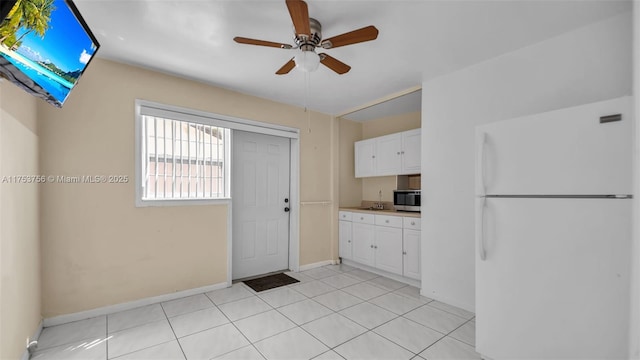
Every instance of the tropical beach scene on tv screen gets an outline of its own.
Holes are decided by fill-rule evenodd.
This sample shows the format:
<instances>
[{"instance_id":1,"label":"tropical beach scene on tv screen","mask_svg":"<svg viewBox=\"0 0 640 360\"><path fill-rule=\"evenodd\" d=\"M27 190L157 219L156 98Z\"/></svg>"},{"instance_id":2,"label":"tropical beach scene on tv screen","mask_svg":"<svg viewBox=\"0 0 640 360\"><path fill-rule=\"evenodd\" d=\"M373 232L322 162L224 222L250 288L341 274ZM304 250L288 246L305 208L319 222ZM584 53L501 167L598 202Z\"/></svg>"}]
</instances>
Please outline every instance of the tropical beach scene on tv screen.
<instances>
[{"instance_id":1,"label":"tropical beach scene on tv screen","mask_svg":"<svg viewBox=\"0 0 640 360\"><path fill-rule=\"evenodd\" d=\"M96 51L96 45L75 16L64 0L18 0L0 26L0 55L6 60L0 63L5 76L27 88L27 90L57 106L61 106ZM25 75L39 86L32 86L19 79Z\"/></svg>"}]
</instances>

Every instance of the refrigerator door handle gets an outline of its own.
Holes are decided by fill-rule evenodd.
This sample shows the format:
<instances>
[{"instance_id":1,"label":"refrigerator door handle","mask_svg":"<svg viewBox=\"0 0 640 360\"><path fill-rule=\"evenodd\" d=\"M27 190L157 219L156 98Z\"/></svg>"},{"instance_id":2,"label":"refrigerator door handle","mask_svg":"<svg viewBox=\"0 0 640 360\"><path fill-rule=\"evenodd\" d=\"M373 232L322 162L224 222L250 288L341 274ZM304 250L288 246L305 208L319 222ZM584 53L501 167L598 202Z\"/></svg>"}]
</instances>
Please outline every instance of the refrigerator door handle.
<instances>
[{"instance_id":1,"label":"refrigerator door handle","mask_svg":"<svg viewBox=\"0 0 640 360\"><path fill-rule=\"evenodd\" d=\"M476 157L477 155L476 164L476 191L477 195L483 196L486 192L484 180L484 163L485 151L486 133L479 131L476 136Z\"/></svg>"},{"instance_id":2,"label":"refrigerator door handle","mask_svg":"<svg viewBox=\"0 0 640 360\"><path fill-rule=\"evenodd\" d=\"M476 206L476 237L478 253L480 260L485 261L486 259L486 251L484 245L484 223L485 221L484 216L486 204L486 198L482 197L482 198L477 199Z\"/></svg>"}]
</instances>

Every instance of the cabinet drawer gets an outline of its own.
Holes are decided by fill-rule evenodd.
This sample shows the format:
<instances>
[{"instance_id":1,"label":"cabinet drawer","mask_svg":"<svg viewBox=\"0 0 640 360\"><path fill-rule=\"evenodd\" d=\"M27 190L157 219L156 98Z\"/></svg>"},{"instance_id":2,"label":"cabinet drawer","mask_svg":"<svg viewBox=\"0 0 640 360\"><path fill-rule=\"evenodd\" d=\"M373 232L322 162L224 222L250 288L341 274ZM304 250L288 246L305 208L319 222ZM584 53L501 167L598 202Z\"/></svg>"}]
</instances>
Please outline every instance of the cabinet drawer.
<instances>
[{"instance_id":1,"label":"cabinet drawer","mask_svg":"<svg viewBox=\"0 0 640 360\"><path fill-rule=\"evenodd\" d=\"M339 220L347 221L351 221L352 219L352 213L350 212L343 211L339 211Z\"/></svg>"},{"instance_id":2,"label":"cabinet drawer","mask_svg":"<svg viewBox=\"0 0 640 360\"><path fill-rule=\"evenodd\" d=\"M382 226L401 228L402 228L402 217L397 216L379 215L375 215L375 225Z\"/></svg>"},{"instance_id":3,"label":"cabinet drawer","mask_svg":"<svg viewBox=\"0 0 640 360\"><path fill-rule=\"evenodd\" d=\"M373 214L361 213L352 213L352 220L353 222L371 224L375 224L374 216Z\"/></svg>"},{"instance_id":4,"label":"cabinet drawer","mask_svg":"<svg viewBox=\"0 0 640 360\"><path fill-rule=\"evenodd\" d=\"M403 219L404 222L403 227L406 229L421 230L421 218L405 217Z\"/></svg>"}]
</instances>

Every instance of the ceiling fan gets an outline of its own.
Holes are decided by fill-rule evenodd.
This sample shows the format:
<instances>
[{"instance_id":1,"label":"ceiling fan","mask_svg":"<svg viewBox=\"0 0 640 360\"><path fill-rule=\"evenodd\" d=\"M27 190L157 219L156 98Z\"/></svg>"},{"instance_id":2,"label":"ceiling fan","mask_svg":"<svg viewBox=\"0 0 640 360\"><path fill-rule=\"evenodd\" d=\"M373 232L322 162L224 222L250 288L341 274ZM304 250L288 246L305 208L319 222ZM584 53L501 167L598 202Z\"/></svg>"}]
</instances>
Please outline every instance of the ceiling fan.
<instances>
[{"instance_id":1,"label":"ceiling fan","mask_svg":"<svg viewBox=\"0 0 640 360\"><path fill-rule=\"evenodd\" d=\"M294 26L295 31L294 38L295 46L275 42L239 37L233 38L237 43L289 49L298 49L302 51L286 63L275 74L282 75L289 73L295 67L307 72L315 71L320 63L339 74L344 74L351 70L350 66L324 53L317 54L314 49L318 48L329 49L377 39L378 31L374 26L369 26L326 39L322 39L321 26L320 22L315 19L309 17L307 3L302 0L286 0L286 4Z\"/></svg>"}]
</instances>

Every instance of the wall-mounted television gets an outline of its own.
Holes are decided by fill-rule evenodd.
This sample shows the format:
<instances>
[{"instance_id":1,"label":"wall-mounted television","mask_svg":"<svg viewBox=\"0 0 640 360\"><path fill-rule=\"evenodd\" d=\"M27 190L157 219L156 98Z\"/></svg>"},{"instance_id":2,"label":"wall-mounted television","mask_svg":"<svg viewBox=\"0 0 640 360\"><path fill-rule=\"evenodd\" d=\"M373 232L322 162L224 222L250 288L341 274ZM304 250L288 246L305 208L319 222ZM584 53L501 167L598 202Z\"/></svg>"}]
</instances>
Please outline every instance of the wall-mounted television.
<instances>
[{"instance_id":1,"label":"wall-mounted television","mask_svg":"<svg viewBox=\"0 0 640 360\"><path fill-rule=\"evenodd\" d=\"M100 45L71 0L1 0L0 5L0 41L0 75L32 94L56 106L61 107L94 56Z\"/></svg>"}]
</instances>

